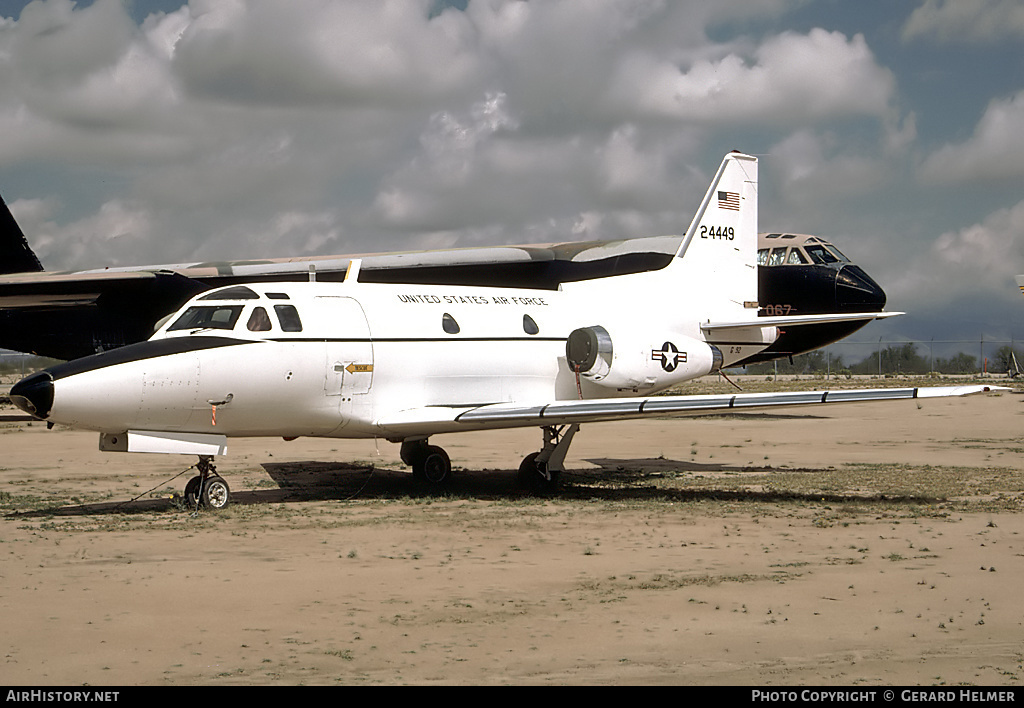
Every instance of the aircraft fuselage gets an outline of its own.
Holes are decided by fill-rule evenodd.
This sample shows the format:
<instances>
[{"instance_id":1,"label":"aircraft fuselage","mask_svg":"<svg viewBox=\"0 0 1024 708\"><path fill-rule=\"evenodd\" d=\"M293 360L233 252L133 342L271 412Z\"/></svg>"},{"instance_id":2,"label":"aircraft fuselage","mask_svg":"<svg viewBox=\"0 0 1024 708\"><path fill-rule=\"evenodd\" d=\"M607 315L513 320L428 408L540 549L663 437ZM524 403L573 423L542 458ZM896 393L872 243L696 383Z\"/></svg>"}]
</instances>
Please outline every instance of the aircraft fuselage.
<instances>
[{"instance_id":1,"label":"aircraft fuselage","mask_svg":"<svg viewBox=\"0 0 1024 708\"><path fill-rule=\"evenodd\" d=\"M764 349L771 339L731 344L724 354L706 341L695 323L667 323L645 300L644 291L625 288L603 296L587 285L555 291L464 287L318 283L283 283L213 291L192 301L150 340L49 368L36 393L29 378L13 394L33 399L37 416L108 433L137 429L245 436L276 435L287 436L402 437L401 431L378 424L382 411L393 412L429 406L459 408L506 402L569 400L655 393ZM606 371L575 371L566 358L566 343L573 331L595 326L611 339Z\"/></svg>"}]
</instances>

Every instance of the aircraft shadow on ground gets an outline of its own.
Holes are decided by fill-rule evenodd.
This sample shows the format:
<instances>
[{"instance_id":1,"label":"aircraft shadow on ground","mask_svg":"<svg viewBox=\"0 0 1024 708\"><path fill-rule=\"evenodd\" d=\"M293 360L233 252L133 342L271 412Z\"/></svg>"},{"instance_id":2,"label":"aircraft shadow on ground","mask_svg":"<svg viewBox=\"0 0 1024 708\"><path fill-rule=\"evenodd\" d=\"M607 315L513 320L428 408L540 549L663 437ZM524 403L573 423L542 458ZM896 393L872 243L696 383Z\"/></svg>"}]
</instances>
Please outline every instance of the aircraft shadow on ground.
<instances>
[{"instance_id":1,"label":"aircraft shadow on ground","mask_svg":"<svg viewBox=\"0 0 1024 708\"><path fill-rule=\"evenodd\" d=\"M601 458L586 460L600 469L570 469L562 474L560 488L546 496L569 500L697 502L701 501L796 502L863 504L884 502L898 504L935 504L942 499L905 495L870 495L821 492L724 488L716 485L713 478L701 479L699 485L674 487L660 482L666 477L691 473L711 475L725 473L765 474L771 468L700 463L659 458L635 459ZM264 463L262 467L277 486L252 490L232 490L231 503L235 505L329 501L447 497L464 497L485 500L514 500L536 496L518 486L515 469L475 470L456 469L451 482L445 490L430 489L405 470L386 469L340 462L298 461L281 463ZM189 513L181 500L164 497L53 507L34 511L9 513L7 517L88 516L110 514L152 513L177 509ZM791 473L821 471L786 469Z\"/></svg>"}]
</instances>

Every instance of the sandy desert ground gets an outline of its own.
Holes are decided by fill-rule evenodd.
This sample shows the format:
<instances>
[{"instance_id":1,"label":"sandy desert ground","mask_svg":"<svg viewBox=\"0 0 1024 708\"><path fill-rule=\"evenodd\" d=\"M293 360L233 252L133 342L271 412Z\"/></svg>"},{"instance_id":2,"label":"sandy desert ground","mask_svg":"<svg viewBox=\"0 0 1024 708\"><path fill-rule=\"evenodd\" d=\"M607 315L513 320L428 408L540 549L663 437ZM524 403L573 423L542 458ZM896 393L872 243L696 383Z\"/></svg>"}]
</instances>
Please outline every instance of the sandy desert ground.
<instances>
[{"instance_id":1,"label":"sandy desert ground","mask_svg":"<svg viewBox=\"0 0 1024 708\"><path fill-rule=\"evenodd\" d=\"M1019 588L1024 587L1024 395L1009 393L950 400L861 404L743 415L583 426L570 453L563 492L537 499L516 490L513 470L541 441L537 429L433 438L447 448L459 473L447 495L428 494L403 470L396 446L383 441L235 440L217 466L233 488L233 505L219 513L190 513L174 498L190 475L191 458L99 453L95 435L0 419L0 545L1 683L7 685L475 684L936 685L1019 685L1024 675L1024 630Z\"/></svg>"}]
</instances>

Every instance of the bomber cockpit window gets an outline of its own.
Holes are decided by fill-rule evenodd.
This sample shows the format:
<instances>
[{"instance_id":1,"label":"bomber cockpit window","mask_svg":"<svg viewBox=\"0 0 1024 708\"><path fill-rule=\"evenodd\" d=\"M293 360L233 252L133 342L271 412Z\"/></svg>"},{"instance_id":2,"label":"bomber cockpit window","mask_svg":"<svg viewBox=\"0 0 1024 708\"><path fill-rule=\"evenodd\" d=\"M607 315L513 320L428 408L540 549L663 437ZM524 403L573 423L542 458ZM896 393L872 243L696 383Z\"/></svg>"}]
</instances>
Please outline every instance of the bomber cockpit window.
<instances>
[{"instance_id":1,"label":"bomber cockpit window","mask_svg":"<svg viewBox=\"0 0 1024 708\"><path fill-rule=\"evenodd\" d=\"M220 329L229 330L233 329L243 309L243 305L226 305L222 306L191 306L169 327L167 331L177 331L189 329Z\"/></svg>"},{"instance_id":2,"label":"bomber cockpit window","mask_svg":"<svg viewBox=\"0 0 1024 708\"><path fill-rule=\"evenodd\" d=\"M850 260L837 248L833 244L828 244L828 248L832 254L834 254L840 261L845 262L850 262Z\"/></svg>"},{"instance_id":3,"label":"bomber cockpit window","mask_svg":"<svg viewBox=\"0 0 1024 708\"><path fill-rule=\"evenodd\" d=\"M247 330L255 332L260 332L269 331L272 327L270 318L264 307L256 306L251 313L247 323Z\"/></svg>"},{"instance_id":4,"label":"bomber cockpit window","mask_svg":"<svg viewBox=\"0 0 1024 708\"><path fill-rule=\"evenodd\" d=\"M805 246L805 251L815 264L824 265L837 262L840 260L823 246L819 245Z\"/></svg>"},{"instance_id":5,"label":"bomber cockpit window","mask_svg":"<svg viewBox=\"0 0 1024 708\"><path fill-rule=\"evenodd\" d=\"M785 263L786 247L780 247L778 248L773 248L769 257L768 265L771 266L783 265Z\"/></svg>"},{"instance_id":6,"label":"bomber cockpit window","mask_svg":"<svg viewBox=\"0 0 1024 708\"><path fill-rule=\"evenodd\" d=\"M762 266L766 266L768 263L768 259L769 249L766 248L758 250L757 255L758 265Z\"/></svg>"},{"instance_id":7,"label":"bomber cockpit window","mask_svg":"<svg viewBox=\"0 0 1024 708\"><path fill-rule=\"evenodd\" d=\"M297 309L292 305L275 305L274 309L278 317L281 327L284 332L301 332L303 328Z\"/></svg>"},{"instance_id":8,"label":"bomber cockpit window","mask_svg":"<svg viewBox=\"0 0 1024 708\"><path fill-rule=\"evenodd\" d=\"M791 248L788 256L786 262L787 265L800 265L805 264L808 262L801 251L796 248Z\"/></svg>"},{"instance_id":9,"label":"bomber cockpit window","mask_svg":"<svg viewBox=\"0 0 1024 708\"><path fill-rule=\"evenodd\" d=\"M245 286L234 286L214 291L198 298L200 300L236 300L259 299L259 295L251 289Z\"/></svg>"}]
</instances>

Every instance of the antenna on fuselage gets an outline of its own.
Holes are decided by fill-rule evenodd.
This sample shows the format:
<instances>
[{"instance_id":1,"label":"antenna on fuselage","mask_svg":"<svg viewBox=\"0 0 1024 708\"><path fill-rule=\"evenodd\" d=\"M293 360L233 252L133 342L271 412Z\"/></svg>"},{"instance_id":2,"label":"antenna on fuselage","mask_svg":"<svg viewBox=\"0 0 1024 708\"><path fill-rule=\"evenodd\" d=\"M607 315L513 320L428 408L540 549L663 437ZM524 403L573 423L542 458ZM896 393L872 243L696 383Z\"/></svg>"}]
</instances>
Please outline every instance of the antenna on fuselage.
<instances>
[{"instance_id":1,"label":"antenna on fuselage","mask_svg":"<svg viewBox=\"0 0 1024 708\"><path fill-rule=\"evenodd\" d=\"M361 259L352 259L346 272L345 282L356 282L361 268Z\"/></svg>"},{"instance_id":2,"label":"antenna on fuselage","mask_svg":"<svg viewBox=\"0 0 1024 708\"><path fill-rule=\"evenodd\" d=\"M308 267L308 281L312 283L312 282L316 282L316 268L314 264L310 263Z\"/></svg>"}]
</instances>

